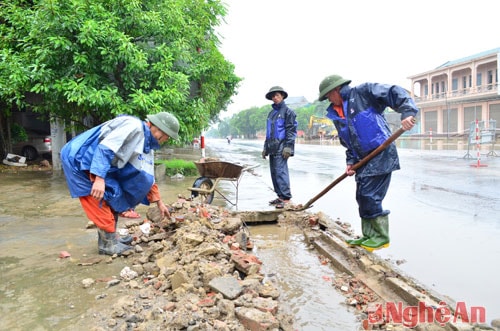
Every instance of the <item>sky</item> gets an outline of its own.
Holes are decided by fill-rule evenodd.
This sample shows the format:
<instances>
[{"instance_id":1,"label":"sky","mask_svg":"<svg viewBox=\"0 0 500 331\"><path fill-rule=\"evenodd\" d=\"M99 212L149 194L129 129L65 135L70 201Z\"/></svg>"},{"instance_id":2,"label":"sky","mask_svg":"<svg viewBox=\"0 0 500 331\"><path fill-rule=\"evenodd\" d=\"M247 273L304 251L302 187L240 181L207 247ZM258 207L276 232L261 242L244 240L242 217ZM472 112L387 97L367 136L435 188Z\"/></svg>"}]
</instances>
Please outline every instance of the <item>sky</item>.
<instances>
[{"instance_id":1,"label":"sky","mask_svg":"<svg viewBox=\"0 0 500 331\"><path fill-rule=\"evenodd\" d=\"M397 84L409 90L411 81L407 77L430 71L446 62L500 47L500 32L498 15L500 7L500 0L480 0L464 2L445 0L360 0L356 1L344 0L221 0L227 6L228 14L217 30L222 43L220 49L225 58L235 65L235 73L243 79L226 113L220 117L227 117L238 111L254 107L260 107L270 103L265 97L271 86L280 85L293 97L305 96L310 103L318 99L320 81L328 75L337 74L352 81L351 86L366 82Z\"/></svg>"}]
</instances>

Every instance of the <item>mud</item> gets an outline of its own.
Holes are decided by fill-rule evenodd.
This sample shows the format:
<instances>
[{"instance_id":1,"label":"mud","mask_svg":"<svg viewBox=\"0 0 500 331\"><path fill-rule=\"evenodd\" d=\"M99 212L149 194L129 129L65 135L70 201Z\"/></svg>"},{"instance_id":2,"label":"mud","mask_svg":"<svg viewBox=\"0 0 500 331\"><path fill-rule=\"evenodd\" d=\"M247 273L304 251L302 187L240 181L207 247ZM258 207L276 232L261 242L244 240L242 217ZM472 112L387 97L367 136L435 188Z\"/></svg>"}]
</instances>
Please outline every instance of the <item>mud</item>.
<instances>
[{"instance_id":1,"label":"mud","mask_svg":"<svg viewBox=\"0 0 500 331\"><path fill-rule=\"evenodd\" d=\"M113 258L99 255L88 247L96 246L95 228L85 228L86 221L78 201L69 199L63 176L34 164L30 171L9 169L0 175L2 190L0 226L2 240L0 244L0 267L3 280L0 288L2 317L1 328L12 330L150 330L154 329L183 330L359 330L366 324L368 308L387 301L411 305L424 294L433 302L443 297L417 284L394 269L392 265L358 249L346 248L342 241L345 236L353 234L349 225L332 221L320 213L296 212L293 205L281 213L238 212L221 206L203 206L186 198L186 182L168 181L168 190L162 189L164 200L176 208L171 220L156 220L153 211L144 206L137 209L143 217L134 221L121 220L119 224L136 238L134 249L129 256ZM331 309L333 316L342 304L351 319L344 317L344 324L318 316L319 325L315 325L311 318L302 321L297 305L310 305L315 303L300 301L301 288L286 288L285 275L277 275L276 254L266 263L261 263L260 256L265 256L266 245L272 245L271 250L279 253L276 240L262 241L259 226L251 227L251 220L280 230L280 235L302 241L317 259L315 267L325 267L322 283L328 285L315 298L340 296L342 302ZM215 287L209 282L220 277L230 277L238 282L242 292L233 298L228 297L227 289ZM384 323L372 323L371 329L402 330L403 326ZM139 228L146 218L155 230L146 235ZM252 262L242 268L233 257L243 253L243 260ZM315 262L309 261L309 269L290 269L286 272L310 272ZM317 278L310 283L297 284L309 288L320 287ZM431 330L432 325L417 326L421 330ZM449 324L449 330L458 328ZM476 325L477 330L486 329ZM310 293L302 297L311 298Z\"/></svg>"},{"instance_id":2,"label":"mud","mask_svg":"<svg viewBox=\"0 0 500 331\"><path fill-rule=\"evenodd\" d=\"M261 297L261 291L266 297L257 300L261 309L268 310L266 301L276 301L280 304L270 304L273 318L263 315L272 322L265 329L293 330L293 319L286 313L288 308L279 301L283 292L289 299L310 297L300 289L300 280L293 289L283 291L281 287L297 277L276 276L278 267L263 264L249 276L238 270L230 259L236 246L234 242L224 240L223 231L216 229L224 223L224 219L239 219L238 215L220 206L202 208L205 216L193 215L196 205L186 207L179 197L188 192L186 188L194 179L176 181L166 179L159 182L164 201L176 207L172 220L159 222L158 229L163 229L166 234L151 233L137 241L131 256L112 258L96 254L96 231L87 221L77 200L69 198L63 175L34 164L28 167L18 168L4 167L0 176L2 195L0 201L0 270L2 275L0 308L3 314L0 324L0 329L13 330L89 330L118 330L131 328L142 329L166 329L170 330L195 329L241 330L246 315L237 308L242 307L258 320L259 313L250 309L253 301ZM197 276L207 263L211 267L203 272L233 278L243 283L244 293L234 300L228 300L215 291ZM198 257L195 247L179 244L193 233L203 234L203 244L212 244L211 255ZM149 218L149 207L140 205L137 209L142 217L136 220L120 219L119 224L132 233L138 233L138 224ZM333 313L333 329L343 330L358 323L351 312ZM277 216L269 220L273 230L266 229L264 233L295 233L298 246L302 243L300 231L276 224L278 214L270 213ZM173 269L181 272L185 267L188 281L182 290L174 291L169 272ZM180 264L159 273L157 260L162 260L162 256L177 256ZM254 251L265 252L268 240L260 238L247 253L258 258ZM298 316L299 330L311 323L308 316ZM243 212L241 218L250 223L250 219L263 220L258 216ZM275 260L274 249L267 249L268 259ZM261 237L261 229L243 227ZM130 279L127 268L137 272L137 278ZM291 263L286 263L279 268L290 267L294 271ZM334 296L338 303L342 301L341 295ZM175 247L182 247L182 253L176 253ZM328 295L328 304L332 304L332 295ZM242 222L231 231L240 230ZM315 280L315 274L304 275ZM213 297L213 304L204 300ZM185 256L193 256L186 263ZM212 265L221 266L222 272L217 268ZM239 310L240 319L236 317Z\"/></svg>"}]
</instances>

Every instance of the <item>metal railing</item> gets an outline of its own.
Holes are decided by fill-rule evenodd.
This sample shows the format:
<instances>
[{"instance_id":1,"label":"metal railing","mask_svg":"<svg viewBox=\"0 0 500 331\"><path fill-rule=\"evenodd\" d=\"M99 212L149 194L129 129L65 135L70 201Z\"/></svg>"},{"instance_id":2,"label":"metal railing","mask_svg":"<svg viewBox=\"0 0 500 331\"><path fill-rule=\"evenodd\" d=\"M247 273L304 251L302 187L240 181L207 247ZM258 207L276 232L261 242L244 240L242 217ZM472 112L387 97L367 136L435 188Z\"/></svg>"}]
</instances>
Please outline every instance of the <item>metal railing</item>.
<instances>
[{"instance_id":1,"label":"metal railing","mask_svg":"<svg viewBox=\"0 0 500 331\"><path fill-rule=\"evenodd\" d=\"M454 98L458 98L466 96L470 97L479 95L497 93L498 89L498 83L491 84L478 86L462 89L454 90L446 92L442 92L423 96L414 98L417 103L422 102L440 100L444 100L449 101Z\"/></svg>"}]
</instances>

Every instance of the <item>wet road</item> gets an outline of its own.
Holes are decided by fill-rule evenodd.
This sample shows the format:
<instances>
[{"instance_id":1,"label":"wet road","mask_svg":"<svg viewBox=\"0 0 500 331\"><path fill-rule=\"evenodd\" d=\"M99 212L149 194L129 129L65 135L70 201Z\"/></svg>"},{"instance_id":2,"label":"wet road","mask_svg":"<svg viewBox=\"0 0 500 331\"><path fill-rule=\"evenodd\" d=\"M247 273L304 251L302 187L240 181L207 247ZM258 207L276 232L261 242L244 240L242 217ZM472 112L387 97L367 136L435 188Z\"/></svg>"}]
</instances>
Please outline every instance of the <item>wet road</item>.
<instances>
[{"instance_id":1,"label":"wet road","mask_svg":"<svg viewBox=\"0 0 500 331\"><path fill-rule=\"evenodd\" d=\"M483 150L478 165L477 154L473 149L469 151L471 158L467 157L467 146L456 142L412 142L400 140L399 152L402 169L393 173L391 186L384 202L384 208L391 210L390 219L391 247L374 252L385 259L406 261L397 268L414 279L419 283L456 301L465 302L467 307L485 307L487 322L500 317L500 286L498 282L500 247L498 240L500 236L500 157L485 156L491 149ZM344 149L335 142L331 144L315 145L296 144L296 154L289 162L293 198L292 202L304 204L321 191L345 170ZM268 162L260 157L262 141L234 140L229 144L224 140L209 140L206 144L206 156L217 156L227 161L260 166L254 170L257 175L244 174L237 189L239 196L238 210L257 210L270 209L266 202L275 198L269 174ZM332 218L351 223L357 234L361 232L354 194L355 185L354 178L348 177L312 205L311 211L322 211Z\"/></svg>"},{"instance_id":2,"label":"wet road","mask_svg":"<svg viewBox=\"0 0 500 331\"><path fill-rule=\"evenodd\" d=\"M399 268L425 285L458 301L464 301L469 306L486 306L488 320L500 317L498 301L500 290L497 282L499 247L496 239L500 237L499 201L500 158L483 156L482 164L489 166L478 168L471 167L475 160L462 158L466 150L430 150L426 146L416 149L400 148L402 170L394 173L391 187L384 206L391 211L391 247L374 253L391 260L407 260ZM113 302L113 298L95 299L106 291L97 289L90 291L82 289L81 280L85 278L104 278L116 276L126 264L127 259L117 259L111 264L76 266L81 259L97 256L96 230L85 230L86 219L77 199L70 199L62 173L32 173L0 174L0 313L0 330L87 330L93 319L92 312ZM317 253L304 246L301 234L272 226L251 227L251 235L256 245L256 253L264 262L264 271L286 290L284 295L296 317L298 330L356 330L359 325L351 309L343 304L344 298L333 289L326 279L336 276L329 267L317 264ZM275 197L272 191L267 161L260 158L262 142L233 140L229 146L226 140L208 140L206 154L233 162L260 166L254 169L256 176L246 172L240 179L238 210L260 210L271 209L266 203ZM344 171L344 150L338 145L299 145L296 156L289 161L292 178L293 203L306 203ZM347 178L315 203L310 211L320 211L349 223L360 232L354 195L354 178ZM194 177L180 181L159 178L160 189L166 202L175 201L178 193L187 193ZM236 191L231 183L221 182L233 199ZM64 250L73 254L70 259L58 259L59 252ZM144 216L148 207L140 205L137 210ZM217 199L213 204L226 205L225 200Z\"/></svg>"},{"instance_id":3,"label":"wet road","mask_svg":"<svg viewBox=\"0 0 500 331\"><path fill-rule=\"evenodd\" d=\"M118 298L119 294L105 290L103 283L89 289L82 289L82 279L106 279L117 276L129 261L123 258L115 259L112 264L78 265L86 260L100 258L97 254L97 235L95 229L86 229L87 220L77 199L70 198L62 173L53 172L0 173L0 314L0 330L45 331L59 330L86 331L93 325L96 318L95 313L110 308ZM331 267L319 264L317 252L304 244L302 233L293 228L262 225L251 229L255 253L263 262L263 271L269 279L282 288L282 299L290 305L281 307L295 316L297 329L303 331L358 331L359 323L354 310L344 304L345 298L332 287L331 280L336 276ZM157 180L165 203L175 202L179 193L189 195L188 187L194 182L195 177L177 181L164 177ZM263 181L258 177L246 175L242 180L241 187L252 188L262 191ZM259 195L245 193L240 203L255 207L263 201ZM144 217L148 207L141 204L136 210ZM59 259L59 253L63 251L70 252L71 258ZM225 200L217 199L214 204L225 205ZM234 193L230 186L228 194ZM196 159L201 155L195 153Z\"/></svg>"}]
</instances>

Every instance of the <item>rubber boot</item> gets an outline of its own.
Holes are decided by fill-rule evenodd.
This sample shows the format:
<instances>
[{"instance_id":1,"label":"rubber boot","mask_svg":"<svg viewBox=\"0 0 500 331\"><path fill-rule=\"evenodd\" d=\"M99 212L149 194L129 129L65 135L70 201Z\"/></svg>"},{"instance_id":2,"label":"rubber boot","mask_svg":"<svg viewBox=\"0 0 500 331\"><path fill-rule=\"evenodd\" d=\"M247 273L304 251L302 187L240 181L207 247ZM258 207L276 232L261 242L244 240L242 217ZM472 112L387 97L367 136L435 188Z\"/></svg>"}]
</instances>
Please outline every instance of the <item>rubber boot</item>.
<instances>
[{"instance_id":1,"label":"rubber boot","mask_svg":"<svg viewBox=\"0 0 500 331\"><path fill-rule=\"evenodd\" d=\"M132 247L119 242L117 236L116 232L109 233L101 229L97 229L99 238L98 243L99 254L114 255L116 254L119 255L128 250L132 249Z\"/></svg>"},{"instance_id":2,"label":"rubber boot","mask_svg":"<svg viewBox=\"0 0 500 331\"><path fill-rule=\"evenodd\" d=\"M121 237L119 234L115 232L116 237L118 242L126 245L130 245L132 243L133 239L133 237L129 235ZM104 243L101 238L101 236L98 236L98 247L100 247L104 245Z\"/></svg>"},{"instance_id":3,"label":"rubber boot","mask_svg":"<svg viewBox=\"0 0 500 331\"><path fill-rule=\"evenodd\" d=\"M117 233L116 234L116 229L115 231L117 240L121 243L126 245L130 245L132 243L133 239L133 237L129 235L123 237ZM98 236L98 247L102 247L104 244L101 238L101 236ZM117 213L115 213L115 229L119 228L118 227L117 223L119 214Z\"/></svg>"},{"instance_id":4,"label":"rubber boot","mask_svg":"<svg viewBox=\"0 0 500 331\"><path fill-rule=\"evenodd\" d=\"M133 237L129 235L125 236L121 236L117 233L116 235L119 242L126 245L130 245L132 243L133 239Z\"/></svg>"},{"instance_id":5,"label":"rubber boot","mask_svg":"<svg viewBox=\"0 0 500 331\"><path fill-rule=\"evenodd\" d=\"M373 228L372 230L372 225L370 220L369 219L361 218L362 224L362 237L357 239L350 239L346 240L346 243L351 246L357 246L361 245L364 241L370 238L370 235L374 235L375 234Z\"/></svg>"},{"instance_id":6,"label":"rubber boot","mask_svg":"<svg viewBox=\"0 0 500 331\"><path fill-rule=\"evenodd\" d=\"M119 242L126 245L130 245L132 243L133 239L133 237L129 235L121 237L117 232L116 235L118 239ZM118 220L119 214L117 213L115 213L115 233L118 226Z\"/></svg>"},{"instance_id":7,"label":"rubber boot","mask_svg":"<svg viewBox=\"0 0 500 331\"><path fill-rule=\"evenodd\" d=\"M389 247L390 240L389 235L389 222L388 215L383 215L385 216L380 216L372 220L372 227L375 233L375 235L364 241L360 246L370 252L374 250Z\"/></svg>"}]
</instances>

